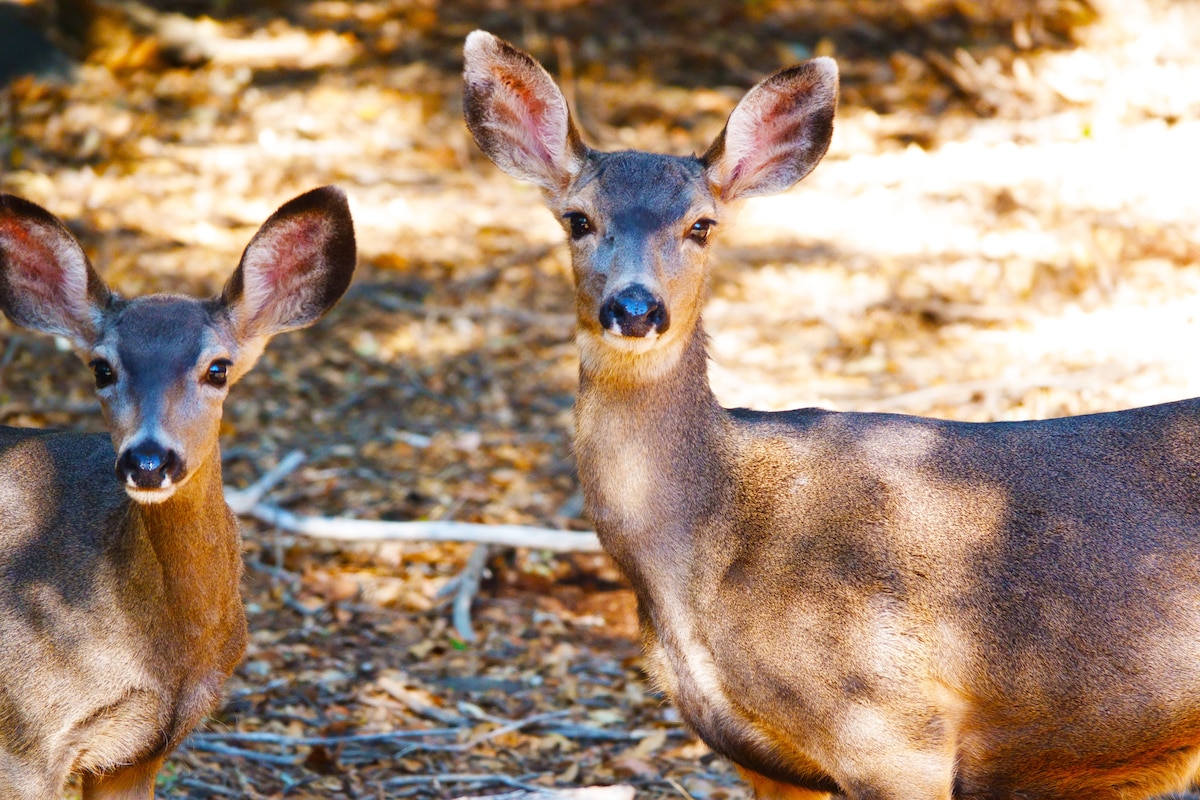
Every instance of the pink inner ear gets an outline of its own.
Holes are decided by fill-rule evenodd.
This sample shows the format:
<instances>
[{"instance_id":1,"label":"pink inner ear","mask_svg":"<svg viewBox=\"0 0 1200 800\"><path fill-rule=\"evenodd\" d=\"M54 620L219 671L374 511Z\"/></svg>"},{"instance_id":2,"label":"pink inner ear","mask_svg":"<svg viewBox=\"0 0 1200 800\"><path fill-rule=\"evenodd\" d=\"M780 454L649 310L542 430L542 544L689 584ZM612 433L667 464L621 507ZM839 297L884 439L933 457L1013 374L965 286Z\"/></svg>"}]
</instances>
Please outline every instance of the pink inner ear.
<instances>
[{"instance_id":1,"label":"pink inner ear","mask_svg":"<svg viewBox=\"0 0 1200 800\"><path fill-rule=\"evenodd\" d=\"M26 226L19 224L11 218L0 218L0 240L3 244L3 250L10 258L10 268L15 268L25 275L36 278L40 277L44 281L50 277L53 272L53 261L52 252L43 239L32 236Z\"/></svg>"},{"instance_id":2,"label":"pink inner ear","mask_svg":"<svg viewBox=\"0 0 1200 800\"><path fill-rule=\"evenodd\" d=\"M272 231L268 243L273 257L260 265L258 274L268 291L280 291L295 281L303 265L311 263L320 257L322 246L327 237L323 233L325 221L322 217L306 213L284 222L278 230Z\"/></svg>"},{"instance_id":3,"label":"pink inner ear","mask_svg":"<svg viewBox=\"0 0 1200 800\"><path fill-rule=\"evenodd\" d=\"M513 124L530 135L528 144L538 157L546 161L554 160L557 155L549 144L559 132L554 128L561 127L561 116L554 107L540 98L536 90L515 71L496 67L493 71L498 83L506 91L497 99L503 102L496 105L495 110L498 116L503 115L508 123Z\"/></svg>"},{"instance_id":4,"label":"pink inner ear","mask_svg":"<svg viewBox=\"0 0 1200 800\"><path fill-rule=\"evenodd\" d=\"M494 157L518 165L524 171L531 170L530 177L535 174L543 178L556 172L563 167L569 127L567 112L557 88L535 68L526 64L500 61L486 65L483 81L491 87L487 113L490 133L506 143Z\"/></svg>"},{"instance_id":5,"label":"pink inner ear","mask_svg":"<svg viewBox=\"0 0 1200 800\"><path fill-rule=\"evenodd\" d=\"M253 327L280 325L300 312L309 294L302 289L307 284L319 280L322 273L320 266L324 261L324 247L329 238L328 221L319 213L304 213L277 222L256 239L246 253L243 264L244 295L243 300L245 320Z\"/></svg>"},{"instance_id":6,"label":"pink inner ear","mask_svg":"<svg viewBox=\"0 0 1200 800\"><path fill-rule=\"evenodd\" d=\"M812 138L822 132L813 128L823 109L832 106L831 89L822 78L824 73L815 69L810 74L790 72L774 76L750 91L731 115L725 133L724 154L716 176L723 197L729 198L782 191L806 175L819 160L825 149Z\"/></svg>"},{"instance_id":7,"label":"pink inner ear","mask_svg":"<svg viewBox=\"0 0 1200 800\"><path fill-rule=\"evenodd\" d=\"M791 149L792 138L803 122L803 114L799 113L801 104L795 102L791 96L785 95L772 87L762 87L741 112L727 132L726 149L736 159L727 181L731 189L742 179L754 180L756 174L776 161L787 156Z\"/></svg>"},{"instance_id":8,"label":"pink inner ear","mask_svg":"<svg viewBox=\"0 0 1200 800\"><path fill-rule=\"evenodd\" d=\"M23 223L13 218L0 218L0 245L7 258L7 279L13 289L42 307L37 311L65 311L69 314L78 313L78 309L73 308L75 295L82 297L86 292L86 272L73 269L78 257L72 242L65 241L58 231L33 221Z\"/></svg>"}]
</instances>

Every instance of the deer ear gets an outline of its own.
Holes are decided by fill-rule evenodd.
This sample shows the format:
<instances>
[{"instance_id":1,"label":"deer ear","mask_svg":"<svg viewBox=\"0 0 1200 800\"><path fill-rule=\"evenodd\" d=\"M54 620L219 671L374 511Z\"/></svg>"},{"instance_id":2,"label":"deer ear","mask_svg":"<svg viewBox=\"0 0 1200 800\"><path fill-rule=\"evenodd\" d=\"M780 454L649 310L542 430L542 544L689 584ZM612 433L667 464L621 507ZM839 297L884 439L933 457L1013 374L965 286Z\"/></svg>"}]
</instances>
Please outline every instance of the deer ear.
<instances>
[{"instance_id":1,"label":"deer ear","mask_svg":"<svg viewBox=\"0 0 1200 800\"><path fill-rule=\"evenodd\" d=\"M532 57L489 33L477 30L467 37L464 52L464 114L467 126L482 151L500 168L513 177L535 183L552 192L560 192L582 167L586 149L573 123L564 97L546 70Z\"/></svg>"},{"instance_id":2,"label":"deer ear","mask_svg":"<svg viewBox=\"0 0 1200 800\"><path fill-rule=\"evenodd\" d=\"M85 348L94 344L99 324L99 316L111 301L111 292L93 268L77 240L56 217L36 204L10 194L0 194L0 308L14 323L28 329L68 338L76 348Z\"/></svg>"},{"instance_id":3,"label":"deer ear","mask_svg":"<svg viewBox=\"0 0 1200 800\"><path fill-rule=\"evenodd\" d=\"M838 90L838 69L833 59L821 57L775 73L750 90L732 112L724 129L702 159L707 167L709 178L723 200L728 201L784 191L805 177L823 157L830 142Z\"/></svg>"},{"instance_id":4,"label":"deer ear","mask_svg":"<svg viewBox=\"0 0 1200 800\"><path fill-rule=\"evenodd\" d=\"M237 338L243 341L267 338L281 332L308 326L325 314L342 296L350 284L356 262L356 247L352 220L345 195L336 187L323 187L301 195L280 207L260 228L244 251L240 264L225 286L220 300L234 320Z\"/></svg>"}]
</instances>

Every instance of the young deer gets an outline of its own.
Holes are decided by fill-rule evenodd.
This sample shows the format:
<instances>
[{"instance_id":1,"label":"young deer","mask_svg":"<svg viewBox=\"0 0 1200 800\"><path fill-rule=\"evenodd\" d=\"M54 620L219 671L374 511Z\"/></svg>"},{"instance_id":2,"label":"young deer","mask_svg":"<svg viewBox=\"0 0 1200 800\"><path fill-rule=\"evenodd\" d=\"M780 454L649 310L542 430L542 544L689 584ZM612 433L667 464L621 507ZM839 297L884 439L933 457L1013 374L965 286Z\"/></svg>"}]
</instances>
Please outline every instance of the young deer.
<instances>
[{"instance_id":1,"label":"young deer","mask_svg":"<svg viewBox=\"0 0 1200 800\"><path fill-rule=\"evenodd\" d=\"M838 86L835 62L820 58L776 73L749 91L707 153L698 158L592 150L583 144L553 79L531 57L485 32L467 38L464 105L467 125L482 149L504 172L540 185L571 240L581 363L575 450L587 508L602 542L636 589L650 671L710 747L736 762L758 796L806 800L841 795L853 800L1044 799L1128 800L1186 787L1200 764L1200 400L1043 422L968 424L894 415L800 410L778 413L720 408L710 390L700 313L706 290L707 243L730 203L790 188L819 162L830 139Z\"/></svg>"},{"instance_id":2,"label":"young deer","mask_svg":"<svg viewBox=\"0 0 1200 800\"><path fill-rule=\"evenodd\" d=\"M353 226L344 194L329 186L297 197L276 211L254 236L220 297L208 300L161 294L126 300L110 290L95 272L77 241L55 217L38 206L10 195L0 195L0 308L19 326L66 337L95 374L97 393L112 435L0 427L0 797L10 800L47 800L58 797L69 774L81 774L85 800L152 799L155 777L163 760L213 705L246 646L246 621L238 590L242 566L238 525L224 501L218 435L225 393L254 363L273 334L310 325L340 299L356 265Z\"/></svg>"}]
</instances>

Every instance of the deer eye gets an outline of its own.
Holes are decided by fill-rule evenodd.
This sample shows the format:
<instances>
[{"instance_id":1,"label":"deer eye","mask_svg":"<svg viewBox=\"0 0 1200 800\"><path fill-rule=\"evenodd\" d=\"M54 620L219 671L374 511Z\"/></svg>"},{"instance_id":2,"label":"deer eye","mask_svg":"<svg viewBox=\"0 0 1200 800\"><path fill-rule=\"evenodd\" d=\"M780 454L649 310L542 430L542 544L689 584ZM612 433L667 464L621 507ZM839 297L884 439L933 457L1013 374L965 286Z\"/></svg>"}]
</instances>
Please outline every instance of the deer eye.
<instances>
[{"instance_id":1,"label":"deer eye","mask_svg":"<svg viewBox=\"0 0 1200 800\"><path fill-rule=\"evenodd\" d=\"M593 228L591 223L587 216L580 212L569 212L563 216L567 220L570 230L570 235L573 240L579 239L593 232Z\"/></svg>"},{"instance_id":2,"label":"deer eye","mask_svg":"<svg viewBox=\"0 0 1200 800\"><path fill-rule=\"evenodd\" d=\"M717 223L713 220L704 218L695 222L688 231L687 238L702 246L707 245L710 233Z\"/></svg>"},{"instance_id":3,"label":"deer eye","mask_svg":"<svg viewBox=\"0 0 1200 800\"><path fill-rule=\"evenodd\" d=\"M228 377L228 369L232 362L227 359L218 359L211 363L206 372L204 378L205 382L216 387L222 387L226 385Z\"/></svg>"},{"instance_id":4,"label":"deer eye","mask_svg":"<svg viewBox=\"0 0 1200 800\"><path fill-rule=\"evenodd\" d=\"M93 371L96 389L103 389L110 386L116 382L116 375L110 363L103 359L94 359L89 365Z\"/></svg>"}]
</instances>

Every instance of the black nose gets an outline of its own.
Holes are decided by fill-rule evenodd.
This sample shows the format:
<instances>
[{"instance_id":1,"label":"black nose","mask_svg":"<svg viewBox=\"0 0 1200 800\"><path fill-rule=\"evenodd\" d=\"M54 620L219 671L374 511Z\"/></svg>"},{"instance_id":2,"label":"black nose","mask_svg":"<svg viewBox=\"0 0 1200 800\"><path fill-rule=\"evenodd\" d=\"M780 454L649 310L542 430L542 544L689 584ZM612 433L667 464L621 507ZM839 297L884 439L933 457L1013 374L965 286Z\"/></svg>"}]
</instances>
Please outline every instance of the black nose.
<instances>
[{"instance_id":1,"label":"black nose","mask_svg":"<svg viewBox=\"0 0 1200 800\"><path fill-rule=\"evenodd\" d=\"M625 336L639 338L647 336L653 329L660 335L669 328L669 317L666 307L661 300L640 284L634 284L626 287L604 302L599 313L599 320L603 328Z\"/></svg>"},{"instance_id":2,"label":"black nose","mask_svg":"<svg viewBox=\"0 0 1200 800\"><path fill-rule=\"evenodd\" d=\"M183 463L176 453L153 441L145 441L128 449L118 457L116 468L118 478L124 483L132 482L139 489L161 489L168 478L173 482L178 482L183 472Z\"/></svg>"}]
</instances>

